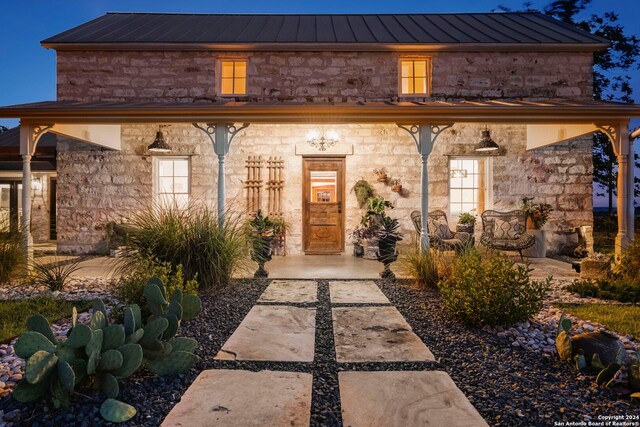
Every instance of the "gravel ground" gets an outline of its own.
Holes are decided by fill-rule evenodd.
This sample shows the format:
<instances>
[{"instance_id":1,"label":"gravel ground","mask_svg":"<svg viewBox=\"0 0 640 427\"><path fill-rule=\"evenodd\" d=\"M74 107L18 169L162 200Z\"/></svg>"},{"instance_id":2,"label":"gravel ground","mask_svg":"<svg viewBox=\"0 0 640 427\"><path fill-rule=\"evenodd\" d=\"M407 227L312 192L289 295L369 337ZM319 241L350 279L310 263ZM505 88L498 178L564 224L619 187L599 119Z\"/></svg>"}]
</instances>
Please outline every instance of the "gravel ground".
<instances>
[{"instance_id":1,"label":"gravel ground","mask_svg":"<svg viewBox=\"0 0 640 427\"><path fill-rule=\"evenodd\" d=\"M438 359L440 363L392 363L340 364L336 363L327 281L319 281L316 326L316 359L314 363L292 363L217 361L212 359L247 314L269 282L246 280L214 296L203 295L203 312L198 320L184 325L181 334L196 338L199 342L197 353L203 360L187 374L162 379L143 372L121 382L121 400L135 405L139 414L127 425L136 426L158 426L201 370L219 368L257 370L265 369L287 371L308 372L314 374L311 422L312 426L341 426L337 373L342 370L446 370L490 425L506 426L553 425L554 421L580 421L597 420L598 415L630 415L640 413L640 405L617 399L612 391L597 387L590 379L580 376L565 363L512 346L510 340L487 332L468 328L455 322L444 310L437 292L412 287L402 282L378 282L380 287ZM55 411L43 405L22 405L9 398L0 400L0 413L9 414L15 425L76 425L83 426L106 425L98 413L100 399L92 399L89 390L86 396L77 395L68 411ZM21 410L16 417L15 409Z\"/></svg>"},{"instance_id":2,"label":"gravel ground","mask_svg":"<svg viewBox=\"0 0 640 427\"><path fill-rule=\"evenodd\" d=\"M553 357L547 357L512 346L510 340L481 330L471 329L453 321L444 309L437 293L431 290L419 289L403 283L378 282L384 293L403 315L457 384L491 426L542 426L553 425L555 421L587 422L591 419L597 421L599 415L640 415L640 405L626 400L619 400L614 392L597 386L587 377L580 375L567 364Z\"/></svg>"}]
</instances>

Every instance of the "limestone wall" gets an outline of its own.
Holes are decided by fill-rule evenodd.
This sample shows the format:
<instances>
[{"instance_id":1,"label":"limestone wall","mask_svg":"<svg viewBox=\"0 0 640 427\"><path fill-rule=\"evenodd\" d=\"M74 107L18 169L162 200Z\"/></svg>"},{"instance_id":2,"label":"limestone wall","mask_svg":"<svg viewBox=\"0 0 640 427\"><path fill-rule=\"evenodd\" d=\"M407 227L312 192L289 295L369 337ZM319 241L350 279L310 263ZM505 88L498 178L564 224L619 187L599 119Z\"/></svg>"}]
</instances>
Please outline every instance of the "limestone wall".
<instances>
[{"instance_id":1,"label":"limestone wall","mask_svg":"<svg viewBox=\"0 0 640 427\"><path fill-rule=\"evenodd\" d=\"M398 96L398 52L228 52L157 52L57 51L57 92L59 100L101 101L122 101L191 102L198 99L223 100L231 99L217 97L216 57L248 57L248 96L235 99L250 101L264 100L322 102L393 101L402 100ZM432 99L481 99L485 98L564 99L590 99L592 92L592 55L588 52L428 52L433 64ZM408 99L419 100L428 98L413 97Z\"/></svg>"},{"instance_id":2,"label":"limestone wall","mask_svg":"<svg viewBox=\"0 0 640 427\"><path fill-rule=\"evenodd\" d=\"M137 209L146 208L152 197L152 158L145 150L154 138L157 127L152 125L123 126L123 151L119 152L98 149L82 143L62 141L58 149L58 238L60 249L65 252L104 252L103 227L108 220L125 220ZM498 209L519 208L521 198L528 195L552 204L556 210L547 226L550 249L558 249L566 239L566 235L556 233L569 227L591 223L591 162L589 141L578 141L526 152L526 133L523 125L491 125L492 136L505 150L503 155L493 157L493 206ZM408 243L415 238L409 214L420 206L420 158L410 135L393 125L333 125L343 144L352 145L354 154L346 156L346 235L359 223L362 212L357 206L355 195L350 190L356 181L362 178L369 180L379 194L392 201L396 207L391 213L400 219ZM285 219L291 224L291 232L287 239L289 253L300 253L302 249L302 194L301 183L302 157L296 154L296 144L304 144L309 130L318 128L313 125L261 125L253 124L234 139L227 160L227 194L229 207L237 211L245 209L243 182L246 178L245 161L249 155L280 156L285 160L285 189L284 193ZM189 155L191 160L191 194L194 199L215 200L216 192L217 163L208 139L198 130L189 125L174 124L164 129L166 141L174 148L173 155ZM430 184L430 209L448 210L448 155L474 155L473 148L479 137L481 126L460 124L442 134L429 160ZM401 195L391 191L391 186L376 182L373 169L384 167L392 178L401 178L404 190ZM265 195L262 208L267 208Z\"/></svg>"}]
</instances>

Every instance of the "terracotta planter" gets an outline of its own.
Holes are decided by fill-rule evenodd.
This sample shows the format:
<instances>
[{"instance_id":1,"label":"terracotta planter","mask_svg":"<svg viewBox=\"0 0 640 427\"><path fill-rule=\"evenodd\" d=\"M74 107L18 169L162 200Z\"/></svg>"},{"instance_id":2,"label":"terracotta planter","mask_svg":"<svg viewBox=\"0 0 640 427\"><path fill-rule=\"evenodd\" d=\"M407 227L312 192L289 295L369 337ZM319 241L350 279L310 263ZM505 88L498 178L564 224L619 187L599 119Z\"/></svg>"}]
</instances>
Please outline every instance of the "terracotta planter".
<instances>
[{"instance_id":1,"label":"terracotta planter","mask_svg":"<svg viewBox=\"0 0 640 427\"><path fill-rule=\"evenodd\" d=\"M378 174L378 176L377 181L380 182L385 182L385 184L388 180L388 175L385 173L381 174Z\"/></svg>"},{"instance_id":2,"label":"terracotta planter","mask_svg":"<svg viewBox=\"0 0 640 427\"><path fill-rule=\"evenodd\" d=\"M593 279L591 280L605 279L609 276L610 272L610 265L609 261L592 260L586 259L581 262L580 269L580 277L583 279Z\"/></svg>"},{"instance_id":3,"label":"terracotta planter","mask_svg":"<svg viewBox=\"0 0 640 427\"><path fill-rule=\"evenodd\" d=\"M397 193L401 193L402 191L402 185L398 184L392 186L392 191Z\"/></svg>"},{"instance_id":4,"label":"terracotta planter","mask_svg":"<svg viewBox=\"0 0 640 427\"><path fill-rule=\"evenodd\" d=\"M527 230L527 233L535 237L535 241L534 245L530 248L523 250L523 255L527 257L536 258L546 258L546 234L544 230L530 229L532 230Z\"/></svg>"}]
</instances>

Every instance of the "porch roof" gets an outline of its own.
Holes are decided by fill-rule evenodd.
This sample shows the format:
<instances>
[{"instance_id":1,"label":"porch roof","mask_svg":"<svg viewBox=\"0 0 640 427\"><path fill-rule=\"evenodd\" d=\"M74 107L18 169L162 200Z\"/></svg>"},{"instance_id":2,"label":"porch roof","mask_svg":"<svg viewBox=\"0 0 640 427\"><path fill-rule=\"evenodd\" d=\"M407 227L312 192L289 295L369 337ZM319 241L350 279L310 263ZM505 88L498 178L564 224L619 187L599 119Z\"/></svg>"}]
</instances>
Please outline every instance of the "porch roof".
<instances>
[{"instance_id":1,"label":"porch roof","mask_svg":"<svg viewBox=\"0 0 640 427\"><path fill-rule=\"evenodd\" d=\"M570 101L548 100L533 101L515 100L488 100L484 101L377 102L334 103L330 104L295 102L205 102L183 103L147 102L95 102L49 101L0 107L0 118L19 118L24 123L40 124L53 123L95 123L216 122L287 123L371 123L459 122L558 123L588 123L627 119L640 117L640 104L593 101Z\"/></svg>"}]
</instances>

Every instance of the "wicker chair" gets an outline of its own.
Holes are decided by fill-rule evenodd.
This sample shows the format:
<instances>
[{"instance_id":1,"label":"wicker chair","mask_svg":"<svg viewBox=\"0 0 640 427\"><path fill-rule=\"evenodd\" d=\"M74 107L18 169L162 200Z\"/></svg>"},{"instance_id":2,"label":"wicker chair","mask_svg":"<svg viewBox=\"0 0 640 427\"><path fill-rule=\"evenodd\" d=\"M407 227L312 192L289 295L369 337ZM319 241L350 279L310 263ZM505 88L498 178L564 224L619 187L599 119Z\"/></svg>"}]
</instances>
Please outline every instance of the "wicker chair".
<instances>
[{"instance_id":1,"label":"wicker chair","mask_svg":"<svg viewBox=\"0 0 640 427\"><path fill-rule=\"evenodd\" d=\"M535 243L535 237L526 232L526 214L521 210L517 210L506 212L500 212L492 210L487 210L481 214L483 228L480 242L486 246L495 249L507 251L519 251L521 259L524 262L522 251L534 245Z\"/></svg>"},{"instance_id":2,"label":"wicker chair","mask_svg":"<svg viewBox=\"0 0 640 427\"><path fill-rule=\"evenodd\" d=\"M431 246L438 250L444 251L447 250L453 250L460 253L465 247L471 243L471 234L464 232L453 232L449 227L445 212L440 210L436 210L428 213L429 220L427 224L427 230ZM421 212L416 210L411 213L410 216L419 238L421 232Z\"/></svg>"}]
</instances>

